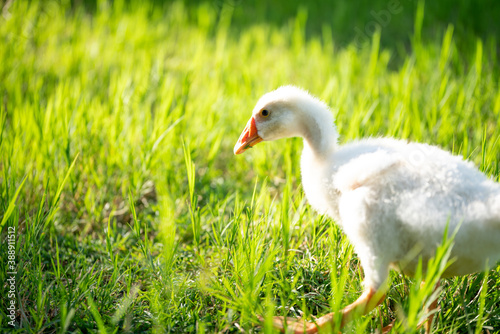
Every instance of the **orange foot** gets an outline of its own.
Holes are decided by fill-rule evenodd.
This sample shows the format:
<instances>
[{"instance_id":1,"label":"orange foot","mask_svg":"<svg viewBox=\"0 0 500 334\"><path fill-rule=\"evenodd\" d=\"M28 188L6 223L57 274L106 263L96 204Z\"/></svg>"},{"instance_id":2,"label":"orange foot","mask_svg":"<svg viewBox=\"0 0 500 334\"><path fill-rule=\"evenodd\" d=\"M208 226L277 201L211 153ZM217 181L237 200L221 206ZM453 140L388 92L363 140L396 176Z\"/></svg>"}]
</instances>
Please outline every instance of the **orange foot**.
<instances>
[{"instance_id":1,"label":"orange foot","mask_svg":"<svg viewBox=\"0 0 500 334\"><path fill-rule=\"evenodd\" d=\"M287 317L280 316L273 317L273 326L278 329L282 332L291 332L297 334L308 334L317 333L318 329L317 325L313 322L308 322L302 319L298 319Z\"/></svg>"},{"instance_id":2,"label":"orange foot","mask_svg":"<svg viewBox=\"0 0 500 334\"><path fill-rule=\"evenodd\" d=\"M393 320L391 323L381 329L381 333L384 334L386 334L390 332L393 328L396 320Z\"/></svg>"}]
</instances>

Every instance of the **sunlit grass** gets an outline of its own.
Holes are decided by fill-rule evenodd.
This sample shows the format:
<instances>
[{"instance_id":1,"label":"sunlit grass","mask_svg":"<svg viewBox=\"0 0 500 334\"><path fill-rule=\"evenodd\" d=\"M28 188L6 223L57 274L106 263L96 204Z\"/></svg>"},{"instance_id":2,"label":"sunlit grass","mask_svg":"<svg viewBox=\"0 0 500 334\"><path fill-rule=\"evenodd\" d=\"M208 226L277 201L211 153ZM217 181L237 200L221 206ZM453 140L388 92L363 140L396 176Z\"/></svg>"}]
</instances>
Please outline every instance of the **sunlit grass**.
<instances>
[{"instance_id":1,"label":"sunlit grass","mask_svg":"<svg viewBox=\"0 0 500 334\"><path fill-rule=\"evenodd\" d=\"M396 70L389 65L394 51L379 48L379 33L361 48L354 45L337 46L327 25L319 35L305 36L306 13L302 10L283 27L258 22L241 30L233 29L233 6L218 8L209 3L185 7L181 2L165 5L164 10L147 5L99 2L95 14L64 4L15 1L0 21L0 207L3 237L8 226L17 227L17 324L20 332L170 332L271 331L270 322L260 328L259 315L269 320L272 315L315 317L338 310L355 300L362 291L363 274L351 245L334 222L313 212L301 192L299 162L302 143L296 139L261 144L239 157L231 152L258 96L283 84L303 86L331 106L343 142L366 136L392 136L438 145L475 162L486 174L499 181L500 141L500 98L496 44L476 39L468 42L476 47L465 51L456 46L453 25L435 42L423 42L418 30L412 33L412 47ZM434 328L438 332L477 332L500 328L500 270L443 281ZM346 332L369 332L395 320L399 332L419 332L413 326L421 320L433 286L419 289L420 276L413 280L394 273L384 306L348 325ZM2 331L11 329L7 323L7 299L1 299ZM0 280L6 282L6 259L2 254ZM6 254L7 242L1 242L1 253Z\"/></svg>"}]
</instances>

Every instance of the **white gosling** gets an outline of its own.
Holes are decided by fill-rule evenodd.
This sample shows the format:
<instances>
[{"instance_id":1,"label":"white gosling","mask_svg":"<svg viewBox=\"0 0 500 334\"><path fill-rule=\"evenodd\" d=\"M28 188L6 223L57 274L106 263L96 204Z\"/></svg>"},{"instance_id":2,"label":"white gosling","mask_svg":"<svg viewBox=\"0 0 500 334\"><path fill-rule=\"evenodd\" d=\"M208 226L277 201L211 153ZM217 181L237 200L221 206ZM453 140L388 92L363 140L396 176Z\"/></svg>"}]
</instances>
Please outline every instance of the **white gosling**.
<instances>
[{"instance_id":1,"label":"white gosling","mask_svg":"<svg viewBox=\"0 0 500 334\"><path fill-rule=\"evenodd\" d=\"M424 265L433 256L436 248L441 243L447 224L450 233L459 228L454 240L451 256L455 260L442 277L462 275L484 270L488 264L493 266L500 258L500 185L479 172L473 164L433 146L388 138L369 138L342 145L338 145L338 136L331 111L323 102L297 87L284 86L261 97L252 112L252 116L234 148L234 153L238 155L261 141L269 141L287 137L303 137L304 145L301 161L302 184L309 203L319 213L328 215L340 225L354 247L365 273L365 292L357 301L342 310L342 325L351 319L354 311L364 313L370 311L383 300L383 285L388 276L389 268L403 268L404 273L412 275L418 261L407 263L409 252L419 247ZM330 325L334 318L334 314L327 314L313 323L292 322L287 318L288 328L294 329L296 333L313 333ZM275 325L283 330L282 317L276 317Z\"/></svg>"}]
</instances>

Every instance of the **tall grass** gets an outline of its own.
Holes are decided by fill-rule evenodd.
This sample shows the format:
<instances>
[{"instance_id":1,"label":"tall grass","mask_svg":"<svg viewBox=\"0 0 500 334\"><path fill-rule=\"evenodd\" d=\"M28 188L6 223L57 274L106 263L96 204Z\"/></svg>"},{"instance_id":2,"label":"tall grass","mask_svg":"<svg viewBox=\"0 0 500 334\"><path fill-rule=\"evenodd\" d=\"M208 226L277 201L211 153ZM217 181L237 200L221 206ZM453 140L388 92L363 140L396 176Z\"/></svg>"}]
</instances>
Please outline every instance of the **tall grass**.
<instances>
[{"instance_id":1,"label":"tall grass","mask_svg":"<svg viewBox=\"0 0 500 334\"><path fill-rule=\"evenodd\" d=\"M2 231L0 281L7 281L7 227L16 227L16 330L8 324L7 297L0 301L1 331L18 332L271 332L271 315L314 317L336 310L357 299L362 289L363 274L350 243L331 219L315 214L307 204L300 186L299 160L302 143L297 139L261 144L243 156L233 157L232 148L258 96L283 84L298 84L327 101L335 115L342 143L359 137L388 135L438 145L472 160L488 175L499 181L500 96L496 42L466 37L474 49L461 49L451 24L436 41L423 40L417 19L410 51L403 51L403 62L396 69L390 63L396 51L380 47L380 31L362 46L338 46L328 25L317 35L307 35L305 26L312 19L303 8L283 26L257 20L243 29L233 29L239 17L230 2L220 8L210 3L184 5L181 1L157 7L149 4L98 1L94 13L67 2L13 1L0 17L0 218ZM490 272L443 281L434 328L436 332L478 332L500 328L500 267ZM418 332L414 325L423 318L422 307L432 299L432 288L418 289L420 277L413 280L394 272L387 300L382 307L350 324L345 331L370 332L395 320L399 332ZM436 269L447 260L442 256L433 264ZM259 316L267 319L261 327Z\"/></svg>"}]
</instances>

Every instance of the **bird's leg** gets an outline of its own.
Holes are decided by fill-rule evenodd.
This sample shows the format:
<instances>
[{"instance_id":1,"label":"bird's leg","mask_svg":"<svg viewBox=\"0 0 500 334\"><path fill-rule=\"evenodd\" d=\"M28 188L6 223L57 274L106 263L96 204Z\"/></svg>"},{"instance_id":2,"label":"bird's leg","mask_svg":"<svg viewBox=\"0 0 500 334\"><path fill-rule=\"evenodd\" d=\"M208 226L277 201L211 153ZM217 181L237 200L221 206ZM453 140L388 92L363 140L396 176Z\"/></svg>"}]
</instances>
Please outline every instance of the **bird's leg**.
<instances>
[{"instance_id":1,"label":"bird's leg","mask_svg":"<svg viewBox=\"0 0 500 334\"><path fill-rule=\"evenodd\" d=\"M283 332L285 331L285 321L287 324L287 329L292 331L297 334L308 333L306 334L316 333L320 330L334 328L334 323L336 316L336 314L332 312L319 318L315 322L297 321L296 319L280 317L274 317L273 322L275 327L279 329ZM340 311L341 315L341 320L340 329L348 322L352 320L354 316L368 313L381 303L384 300L385 296L382 292L377 292L376 289L369 287L364 292L357 300Z\"/></svg>"},{"instance_id":2,"label":"bird's leg","mask_svg":"<svg viewBox=\"0 0 500 334\"><path fill-rule=\"evenodd\" d=\"M432 312L423 322L419 327L423 325L425 329L425 333L427 334L431 333L432 322L435 314L436 313L431 311L434 311L437 307L437 302L438 304L437 298L436 298L425 311L428 313ZM433 290L434 293L438 288L439 288L440 284L439 280L435 286ZM423 282L422 281L421 286L425 283Z\"/></svg>"},{"instance_id":3,"label":"bird's leg","mask_svg":"<svg viewBox=\"0 0 500 334\"><path fill-rule=\"evenodd\" d=\"M362 315L370 312L377 306L381 304L385 298L385 294L381 292L377 292L376 289L369 287L363 293L356 301L349 305L345 307L342 311L342 319L341 328L348 322L352 320L355 315Z\"/></svg>"},{"instance_id":4,"label":"bird's leg","mask_svg":"<svg viewBox=\"0 0 500 334\"><path fill-rule=\"evenodd\" d=\"M393 320L391 323L386 326L381 328L381 332L382 334L386 334L390 332L393 328L396 320Z\"/></svg>"}]
</instances>

